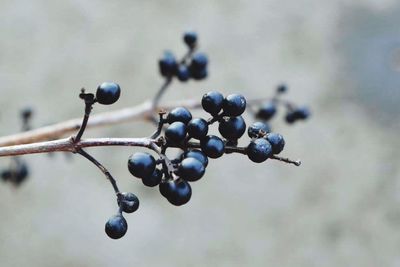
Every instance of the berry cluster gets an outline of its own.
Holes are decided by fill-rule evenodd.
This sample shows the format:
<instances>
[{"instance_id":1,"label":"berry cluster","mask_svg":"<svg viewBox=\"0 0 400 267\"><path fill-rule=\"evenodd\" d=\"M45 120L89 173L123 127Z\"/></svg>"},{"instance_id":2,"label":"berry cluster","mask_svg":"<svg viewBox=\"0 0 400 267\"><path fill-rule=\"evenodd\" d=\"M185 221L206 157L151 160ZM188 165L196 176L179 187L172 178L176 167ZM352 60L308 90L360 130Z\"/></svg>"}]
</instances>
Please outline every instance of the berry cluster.
<instances>
[{"instance_id":1,"label":"berry cluster","mask_svg":"<svg viewBox=\"0 0 400 267\"><path fill-rule=\"evenodd\" d=\"M264 122L257 122L252 124L247 131L251 141L247 147L238 147L238 141L246 131L246 123L241 115L246 110L246 100L241 94L232 94L225 97L220 92L212 91L204 95L201 102L203 109L211 115L209 119L199 118L193 118L189 110L183 107L177 107L170 111L165 119L161 112L159 129L164 128L164 136L159 137L160 131L153 138L157 137L160 143L161 151L157 160L149 153L138 152L130 156L128 160L128 169L133 176L141 179L143 184L150 187L159 186L160 193L172 204L178 206L185 204L190 200L192 193L190 182L195 182L203 177L210 158L213 159L221 157L224 153L230 153L234 152L246 154L251 161L259 163L271 158L277 159L277 155L284 149L285 142L281 134L271 133L269 128ZM167 158L166 154L167 148L178 148L183 151L178 157L172 160ZM210 125L218 122L218 130L221 136L212 135L208 134ZM298 164L298 163L286 159L287 162Z\"/></svg>"},{"instance_id":2,"label":"berry cluster","mask_svg":"<svg viewBox=\"0 0 400 267\"><path fill-rule=\"evenodd\" d=\"M157 129L152 136L146 139L146 143L139 145L153 150L157 157L145 152L136 152L128 158L128 170L134 176L140 179L145 186L152 187L158 186L160 194L176 207L188 203L192 195L192 183L201 179L204 175L210 159L215 159L229 153L237 153L245 155L253 162L260 163L270 159L277 160L299 166L300 162L278 156L283 150L286 142L281 134L271 132L271 127L266 123L276 115L278 105L282 105L287 109L286 119L288 123L306 119L311 115L307 107L296 107L292 102L284 101L279 97L287 91L286 85L280 85L272 99L258 106L259 101L248 100L240 94L231 94L224 97L220 92L212 91L204 94L201 100L201 107L207 114L208 118L194 117L186 107L178 107L169 111L167 115L164 111L160 111ZM84 117L78 133L70 139L73 148L69 151L80 155L95 164L110 182L117 197L118 212L105 223L105 232L111 239L119 239L127 233L128 225L122 213L134 213L139 207L139 199L135 194L128 192L120 192L115 179L105 167L82 148L80 141L85 130L94 104L112 105L121 97L121 89L119 85L113 82L104 82L98 86L95 94L87 93L83 88L79 96L85 103ZM160 73L166 80L152 100L152 111L156 111L158 107L158 102L174 77L183 82L190 80L201 80L207 77L208 58L203 53L194 53L198 46L197 35L192 32L186 32L183 39L189 50L181 60L177 61L171 52L166 52L159 62ZM28 169L25 163L19 158L15 157L11 168L1 172L1 178L19 185L28 175ZM252 123L248 128L242 115L248 107L259 121ZM32 112L26 109L22 114L24 125L23 130L30 130L29 122ZM247 145L243 147L239 147L239 140L246 132L250 139ZM180 153L175 159L168 158L167 149L179 149ZM217 129L220 135L210 134L210 129L213 124L218 124ZM157 123L157 118L153 115L145 118ZM259 110L253 110L255 104Z\"/></svg>"},{"instance_id":3,"label":"berry cluster","mask_svg":"<svg viewBox=\"0 0 400 267\"><path fill-rule=\"evenodd\" d=\"M206 78L208 74L207 70L208 60L207 56L203 53L197 52L196 54L195 51L198 45L198 38L196 33L192 32L186 32L183 37L184 43L188 46L188 51L182 60L178 61L175 57L172 52L168 51L164 52L163 57L159 61L159 66L160 74L170 80L175 76L179 81L184 82L188 81L191 77L194 80L201 80Z\"/></svg>"},{"instance_id":4,"label":"berry cluster","mask_svg":"<svg viewBox=\"0 0 400 267\"><path fill-rule=\"evenodd\" d=\"M285 101L280 98L280 96L288 91L288 87L284 84L282 84L277 87L275 95L272 99L263 103L258 107L258 111L255 114L256 118L265 122L271 120L275 115L277 113L278 105L283 105L286 109L285 121L289 124L293 124L294 122L307 119L311 115L309 108L304 106L302 107L298 107L294 104L288 101Z\"/></svg>"}]
</instances>

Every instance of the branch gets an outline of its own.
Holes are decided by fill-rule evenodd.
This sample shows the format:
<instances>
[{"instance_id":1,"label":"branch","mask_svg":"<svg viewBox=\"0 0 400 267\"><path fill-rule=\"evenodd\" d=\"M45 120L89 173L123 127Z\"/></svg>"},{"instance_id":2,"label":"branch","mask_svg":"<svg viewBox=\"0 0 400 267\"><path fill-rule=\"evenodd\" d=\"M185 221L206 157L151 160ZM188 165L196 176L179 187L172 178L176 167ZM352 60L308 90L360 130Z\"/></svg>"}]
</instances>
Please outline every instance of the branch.
<instances>
[{"instance_id":1,"label":"branch","mask_svg":"<svg viewBox=\"0 0 400 267\"><path fill-rule=\"evenodd\" d=\"M58 152L64 151L65 152L71 152L75 153L79 151L79 149L87 147L108 146L127 146L146 147L153 150L157 153L159 153L158 146L158 140L147 138L94 138L82 140L76 143L74 143L72 138L67 138L63 139L36 143L16 145L12 146L0 147L0 157L39 153Z\"/></svg>"},{"instance_id":2,"label":"branch","mask_svg":"<svg viewBox=\"0 0 400 267\"><path fill-rule=\"evenodd\" d=\"M0 137L0 147L23 144L27 144L37 142L57 139L73 133L79 130L82 122L82 118L78 118L39 128L25 132L2 137ZM142 120L150 120L154 114L152 103L151 101L147 101L139 105L114 111L99 113L95 115L92 115L85 128L91 128L115 124L141 119ZM188 100L178 101L158 107L159 109L167 111L179 106L185 107L191 109L201 108L201 103L197 100L190 99ZM246 101L251 105L256 104L271 98L257 98Z\"/></svg>"}]
</instances>

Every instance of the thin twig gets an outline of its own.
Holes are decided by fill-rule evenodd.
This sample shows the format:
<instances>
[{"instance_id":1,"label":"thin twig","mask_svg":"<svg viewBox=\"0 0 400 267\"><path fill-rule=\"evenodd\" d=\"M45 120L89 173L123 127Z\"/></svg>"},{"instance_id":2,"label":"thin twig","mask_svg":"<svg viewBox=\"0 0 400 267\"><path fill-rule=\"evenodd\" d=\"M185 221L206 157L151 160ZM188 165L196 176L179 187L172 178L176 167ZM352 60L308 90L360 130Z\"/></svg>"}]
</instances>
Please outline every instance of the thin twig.
<instances>
[{"instance_id":1,"label":"thin twig","mask_svg":"<svg viewBox=\"0 0 400 267\"><path fill-rule=\"evenodd\" d=\"M116 195L118 196L120 195L120 191L114 178L106 168L92 156L82 149L79 149L75 152L81 155L90 161L99 168L104 175L105 175L112 185Z\"/></svg>"}]
</instances>

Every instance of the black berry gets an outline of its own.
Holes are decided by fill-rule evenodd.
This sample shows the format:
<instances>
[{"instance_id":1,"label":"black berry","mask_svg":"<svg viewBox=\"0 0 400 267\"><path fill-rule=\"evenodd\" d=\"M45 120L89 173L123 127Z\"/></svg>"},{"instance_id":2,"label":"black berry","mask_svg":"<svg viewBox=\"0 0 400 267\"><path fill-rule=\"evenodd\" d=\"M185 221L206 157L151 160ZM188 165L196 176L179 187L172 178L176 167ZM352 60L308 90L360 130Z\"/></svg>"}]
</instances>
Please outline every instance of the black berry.
<instances>
[{"instance_id":1,"label":"black berry","mask_svg":"<svg viewBox=\"0 0 400 267\"><path fill-rule=\"evenodd\" d=\"M264 161L269 158L272 154L272 149L271 145L266 139L260 138L259 139L253 140L250 143L247 148L247 154L249 159L254 162L259 163L263 162Z\"/></svg>"},{"instance_id":2,"label":"black berry","mask_svg":"<svg viewBox=\"0 0 400 267\"><path fill-rule=\"evenodd\" d=\"M182 179L177 179L179 180L172 180L165 182L160 183L159 188L161 194L172 204L178 206L185 204L190 200L192 193L191 187L188 182L187 182Z\"/></svg>"},{"instance_id":3,"label":"black berry","mask_svg":"<svg viewBox=\"0 0 400 267\"><path fill-rule=\"evenodd\" d=\"M192 49L193 48L196 46L197 38L197 34L194 32L185 32L183 38L185 43L188 47Z\"/></svg>"},{"instance_id":4,"label":"black berry","mask_svg":"<svg viewBox=\"0 0 400 267\"><path fill-rule=\"evenodd\" d=\"M216 158L221 157L224 153L225 145L223 141L218 137L213 135L209 135L200 141L200 143L202 152L204 152L206 156L210 157L211 158Z\"/></svg>"},{"instance_id":5,"label":"black berry","mask_svg":"<svg viewBox=\"0 0 400 267\"><path fill-rule=\"evenodd\" d=\"M240 116L236 116L238 117L223 117L221 121L220 120L218 129L222 136L227 139L230 140L236 140L240 138L244 133L246 129L246 125L244 119Z\"/></svg>"},{"instance_id":6,"label":"black berry","mask_svg":"<svg viewBox=\"0 0 400 267\"><path fill-rule=\"evenodd\" d=\"M178 67L178 64L174 56L171 52L165 52L163 56L159 61L159 69L162 76L166 77L170 77L174 75Z\"/></svg>"},{"instance_id":7,"label":"black berry","mask_svg":"<svg viewBox=\"0 0 400 267\"><path fill-rule=\"evenodd\" d=\"M187 124L192 118L192 116L189 110L183 107L177 107L170 111L167 116L167 122L171 124L172 123L178 121L182 122L185 124Z\"/></svg>"},{"instance_id":8,"label":"black berry","mask_svg":"<svg viewBox=\"0 0 400 267\"><path fill-rule=\"evenodd\" d=\"M208 132L208 125L207 121L201 118L193 118L187 125L187 131L190 137L194 138L199 140L206 136Z\"/></svg>"},{"instance_id":9,"label":"black berry","mask_svg":"<svg viewBox=\"0 0 400 267\"><path fill-rule=\"evenodd\" d=\"M96 99L98 103L105 105L109 105L114 103L119 99L121 91L120 87L118 84L111 82L104 82L98 86L96 93Z\"/></svg>"},{"instance_id":10,"label":"black berry","mask_svg":"<svg viewBox=\"0 0 400 267\"><path fill-rule=\"evenodd\" d=\"M201 80L205 79L208 75L208 73L207 69L197 70L198 71L191 69L190 72L190 76L195 80Z\"/></svg>"},{"instance_id":11,"label":"black berry","mask_svg":"<svg viewBox=\"0 0 400 267\"><path fill-rule=\"evenodd\" d=\"M105 226L105 231L108 236L113 239L118 239L124 236L127 231L128 227L127 223L124 217L123 216L118 214L110 218L107 222Z\"/></svg>"},{"instance_id":12,"label":"black berry","mask_svg":"<svg viewBox=\"0 0 400 267\"><path fill-rule=\"evenodd\" d=\"M157 185L161 182L162 178L162 171L158 169L155 169L151 176L147 176L142 178L142 183L147 186L152 187L156 186Z\"/></svg>"},{"instance_id":13,"label":"black berry","mask_svg":"<svg viewBox=\"0 0 400 267\"><path fill-rule=\"evenodd\" d=\"M183 159L179 166L178 171L179 176L183 179L187 181L196 181L200 179L204 174L205 170L205 167L202 162L194 158L190 157Z\"/></svg>"},{"instance_id":14,"label":"black berry","mask_svg":"<svg viewBox=\"0 0 400 267\"><path fill-rule=\"evenodd\" d=\"M288 89L287 85L285 84L281 84L279 85L278 85L276 90L277 90L278 93L286 93Z\"/></svg>"},{"instance_id":15,"label":"black berry","mask_svg":"<svg viewBox=\"0 0 400 267\"><path fill-rule=\"evenodd\" d=\"M135 194L128 192L124 192L118 200L118 203L124 212L128 213L132 213L136 211L139 207L139 200Z\"/></svg>"},{"instance_id":16,"label":"black berry","mask_svg":"<svg viewBox=\"0 0 400 267\"><path fill-rule=\"evenodd\" d=\"M208 159L206 155L201 151L196 149L191 149L193 150L188 150L184 152L181 156L182 159L189 158L194 158L200 161L204 166L205 167L207 167L208 163Z\"/></svg>"},{"instance_id":17,"label":"black berry","mask_svg":"<svg viewBox=\"0 0 400 267\"><path fill-rule=\"evenodd\" d=\"M207 66L208 63L208 59L206 55L202 53L195 53L192 57L192 59L190 65L190 70L194 72L200 71L204 70Z\"/></svg>"},{"instance_id":18,"label":"black berry","mask_svg":"<svg viewBox=\"0 0 400 267\"><path fill-rule=\"evenodd\" d=\"M128 160L128 168L131 174L139 178L141 178L149 176L153 173L156 165L156 162L153 156L147 153L139 152L130 156Z\"/></svg>"},{"instance_id":19,"label":"black berry","mask_svg":"<svg viewBox=\"0 0 400 267\"><path fill-rule=\"evenodd\" d=\"M248 136L251 138L258 138L263 136L270 132L271 129L270 128L268 124L261 122L254 122L248 129Z\"/></svg>"},{"instance_id":20,"label":"black berry","mask_svg":"<svg viewBox=\"0 0 400 267\"><path fill-rule=\"evenodd\" d=\"M185 139L186 135L186 126L183 122L177 121L169 125L165 131L165 136L167 140L168 141L172 143L179 143L183 141Z\"/></svg>"},{"instance_id":21,"label":"black berry","mask_svg":"<svg viewBox=\"0 0 400 267\"><path fill-rule=\"evenodd\" d=\"M279 154L283 149L285 145L285 142L283 136L279 134L275 133L269 133L266 138L271 145L272 147L272 153L275 154Z\"/></svg>"},{"instance_id":22,"label":"black berry","mask_svg":"<svg viewBox=\"0 0 400 267\"><path fill-rule=\"evenodd\" d=\"M216 115L217 114L221 111L224 99L223 95L220 93L215 91L211 91L203 95L201 103L204 110L212 115Z\"/></svg>"},{"instance_id":23,"label":"black berry","mask_svg":"<svg viewBox=\"0 0 400 267\"><path fill-rule=\"evenodd\" d=\"M191 76L190 72L187 66L185 65L181 65L177 68L176 72L176 76L180 81L184 82L188 80L189 80L190 76Z\"/></svg>"},{"instance_id":24,"label":"black berry","mask_svg":"<svg viewBox=\"0 0 400 267\"><path fill-rule=\"evenodd\" d=\"M277 110L275 103L271 102L266 102L268 103L264 103L260 108L256 116L259 119L266 120L270 120L275 114Z\"/></svg>"},{"instance_id":25,"label":"black berry","mask_svg":"<svg viewBox=\"0 0 400 267\"><path fill-rule=\"evenodd\" d=\"M245 110L246 106L246 100L242 95L238 94L231 94L226 97L223 102L223 107L224 115L233 117L241 115Z\"/></svg>"}]
</instances>

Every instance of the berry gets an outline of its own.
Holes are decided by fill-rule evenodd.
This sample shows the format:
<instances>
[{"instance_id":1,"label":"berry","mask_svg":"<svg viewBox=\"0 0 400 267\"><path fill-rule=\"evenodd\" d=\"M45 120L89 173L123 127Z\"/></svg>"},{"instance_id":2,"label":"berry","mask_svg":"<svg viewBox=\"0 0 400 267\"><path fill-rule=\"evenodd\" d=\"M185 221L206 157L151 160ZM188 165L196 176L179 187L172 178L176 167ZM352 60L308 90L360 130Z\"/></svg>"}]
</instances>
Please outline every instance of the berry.
<instances>
[{"instance_id":1,"label":"berry","mask_svg":"<svg viewBox=\"0 0 400 267\"><path fill-rule=\"evenodd\" d=\"M121 91L120 87L118 84L111 82L104 82L98 86L96 93L96 99L98 103L105 105L109 105L114 103L119 99Z\"/></svg>"},{"instance_id":2,"label":"berry","mask_svg":"<svg viewBox=\"0 0 400 267\"><path fill-rule=\"evenodd\" d=\"M192 116L189 110L183 107L177 107L170 111L167 116L167 122L171 124L172 123L178 121L182 122L185 124L187 124L192 118Z\"/></svg>"},{"instance_id":3,"label":"berry","mask_svg":"<svg viewBox=\"0 0 400 267\"><path fill-rule=\"evenodd\" d=\"M246 125L244 119L240 116L236 117L225 117L219 122L219 126L218 129L222 136L227 139L230 140L236 140L240 138L244 133L246 129Z\"/></svg>"},{"instance_id":4,"label":"berry","mask_svg":"<svg viewBox=\"0 0 400 267\"><path fill-rule=\"evenodd\" d=\"M297 117L295 113L293 112L288 112L285 117L286 122L289 124L290 124L294 123L297 119Z\"/></svg>"},{"instance_id":5,"label":"berry","mask_svg":"<svg viewBox=\"0 0 400 267\"><path fill-rule=\"evenodd\" d=\"M276 90L277 90L278 93L286 93L288 89L287 85L285 84L281 84L279 85L278 85Z\"/></svg>"},{"instance_id":6,"label":"berry","mask_svg":"<svg viewBox=\"0 0 400 267\"><path fill-rule=\"evenodd\" d=\"M135 194L128 192L123 192L121 198L122 199L118 198L118 204L122 209L124 212L128 213L132 213L136 211L139 207L139 200Z\"/></svg>"},{"instance_id":7,"label":"berry","mask_svg":"<svg viewBox=\"0 0 400 267\"><path fill-rule=\"evenodd\" d=\"M118 239L124 236L127 231L128 227L127 223L125 219L122 215L118 214L119 215L115 215L108 220L105 226L105 231L108 236L113 239Z\"/></svg>"},{"instance_id":8,"label":"berry","mask_svg":"<svg viewBox=\"0 0 400 267\"><path fill-rule=\"evenodd\" d=\"M12 176L12 172L10 170L6 169L5 171L4 169L1 173L1 176L3 180L4 181L5 181L9 180Z\"/></svg>"},{"instance_id":9,"label":"berry","mask_svg":"<svg viewBox=\"0 0 400 267\"><path fill-rule=\"evenodd\" d=\"M178 79L179 80L183 82L187 81L190 77L191 75L188 68L184 65L180 65L177 69L176 72L176 76Z\"/></svg>"},{"instance_id":10,"label":"berry","mask_svg":"<svg viewBox=\"0 0 400 267\"><path fill-rule=\"evenodd\" d=\"M259 163L264 161L272 155L272 149L271 145L266 139L260 138L259 139L253 140L250 143L247 148L247 154L249 159L254 162Z\"/></svg>"},{"instance_id":11,"label":"berry","mask_svg":"<svg viewBox=\"0 0 400 267\"><path fill-rule=\"evenodd\" d=\"M305 120L306 119L310 116L310 110L306 107L301 107L297 109L294 112L296 117L299 119Z\"/></svg>"},{"instance_id":12,"label":"berry","mask_svg":"<svg viewBox=\"0 0 400 267\"><path fill-rule=\"evenodd\" d=\"M22 117L24 121L29 120L31 118L33 111L31 107L27 107L23 109L22 109L21 113L21 117Z\"/></svg>"},{"instance_id":13,"label":"berry","mask_svg":"<svg viewBox=\"0 0 400 267\"><path fill-rule=\"evenodd\" d=\"M198 72L203 70L207 67L208 61L208 59L206 55L202 53L197 53L192 56L192 59L189 67L192 72Z\"/></svg>"},{"instance_id":14,"label":"berry","mask_svg":"<svg viewBox=\"0 0 400 267\"><path fill-rule=\"evenodd\" d=\"M196 119L192 119L187 125L187 130L190 137L194 138L199 140L206 136L208 132L208 125L207 121L201 118L194 118Z\"/></svg>"},{"instance_id":15,"label":"berry","mask_svg":"<svg viewBox=\"0 0 400 267\"><path fill-rule=\"evenodd\" d=\"M223 102L223 109L224 113L226 116L230 116L232 117L241 115L245 110L246 106L246 100L242 95L238 94L231 94L226 97Z\"/></svg>"},{"instance_id":16,"label":"berry","mask_svg":"<svg viewBox=\"0 0 400 267\"><path fill-rule=\"evenodd\" d=\"M178 64L174 56L171 52L165 52L163 56L159 61L159 68L160 72L163 77L169 77L173 76L177 69L178 65Z\"/></svg>"},{"instance_id":17,"label":"berry","mask_svg":"<svg viewBox=\"0 0 400 267\"><path fill-rule=\"evenodd\" d=\"M270 132L270 128L268 124L261 122L254 122L248 129L248 136L251 138L257 138L261 137Z\"/></svg>"},{"instance_id":18,"label":"berry","mask_svg":"<svg viewBox=\"0 0 400 267\"><path fill-rule=\"evenodd\" d=\"M162 176L162 171L158 169L155 169L151 176L147 176L142 178L142 183L147 186L152 187L156 186L157 185L161 182Z\"/></svg>"},{"instance_id":19,"label":"berry","mask_svg":"<svg viewBox=\"0 0 400 267\"><path fill-rule=\"evenodd\" d=\"M260 108L256 116L258 119L267 120L271 119L275 114L277 110L275 103L271 102L267 102L269 103L264 103Z\"/></svg>"},{"instance_id":20,"label":"berry","mask_svg":"<svg viewBox=\"0 0 400 267\"><path fill-rule=\"evenodd\" d=\"M209 135L200 141L200 143L202 152L207 156L211 158L216 158L221 157L224 153L225 145L223 141L218 137L213 135Z\"/></svg>"},{"instance_id":21,"label":"berry","mask_svg":"<svg viewBox=\"0 0 400 267\"><path fill-rule=\"evenodd\" d=\"M185 43L188 47L192 49L193 48L196 46L197 38L197 34L194 32L185 32L183 38Z\"/></svg>"},{"instance_id":22,"label":"berry","mask_svg":"<svg viewBox=\"0 0 400 267\"><path fill-rule=\"evenodd\" d=\"M128 168L131 174L137 177L142 178L149 176L154 172L156 164L156 162L153 156L147 153L139 152L130 156L128 160Z\"/></svg>"},{"instance_id":23,"label":"berry","mask_svg":"<svg viewBox=\"0 0 400 267\"><path fill-rule=\"evenodd\" d=\"M283 136L279 134L275 133L269 133L266 138L271 145L272 147L272 153L275 154L279 154L283 149L285 145L285 142Z\"/></svg>"},{"instance_id":24,"label":"berry","mask_svg":"<svg viewBox=\"0 0 400 267\"><path fill-rule=\"evenodd\" d=\"M205 167L207 167L208 163L208 159L206 155L202 152L201 151L196 149L191 149L193 150L188 150L184 152L181 156L182 159L189 158L194 158L201 162L204 166Z\"/></svg>"},{"instance_id":25,"label":"berry","mask_svg":"<svg viewBox=\"0 0 400 267\"><path fill-rule=\"evenodd\" d=\"M207 69L197 70L190 69L190 76L195 80L200 80L205 79L208 75Z\"/></svg>"},{"instance_id":26,"label":"berry","mask_svg":"<svg viewBox=\"0 0 400 267\"><path fill-rule=\"evenodd\" d=\"M215 91L211 91L203 95L201 103L204 110L212 115L216 115L221 111L224 99L223 95L220 93Z\"/></svg>"},{"instance_id":27,"label":"berry","mask_svg":"<svg viewBox=\"0 0 400 267\"><path fill-rule=\"evenodd\" d=\"M19 159L18 159L15 166L14 167L11 171L11 175L9 178L10 182L14 183L13 184L18 186L19 185L28 177L29 173L28 165L23 161Z\"/></svg>"},{"instance_id":28,"label":"berry","mask_svg":"<svg viewBox=\"0 0 400 267\"><path fill-rule=\"evenodd\" d=\"M186 126L183 122L177 121L169 125L167 129L165 131L165 136L167 140L168 141L172 143L179 143L183 141L185 139L186 135Z\"/></svg>"},{"instance_id":29,"label":"berry","mask_svg":"<svg viewBox=\"0 0 400 267\"><path fill-rule=\"evenodd\" d=\"M179 180L172 180L165 182L160 183L159 188L161 194L172 204L178 206L185 204L190 200L192 193L191 187L188 182L185 181L181 179L177 179Z\"/></svg>"},{"instance_id":30,"label":"berry","mask_svg":"<svg viewBox=\"0 0 400 267\"><path fill-rule=\"evenodd\" d=\"M194 158L190 157L188 158L183 159L178 168L178 173L181 178L187 181L196 181L198 180L204 175L205 171L205 167L202 162Z\"/></svg>"}]
</instances>

